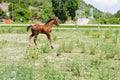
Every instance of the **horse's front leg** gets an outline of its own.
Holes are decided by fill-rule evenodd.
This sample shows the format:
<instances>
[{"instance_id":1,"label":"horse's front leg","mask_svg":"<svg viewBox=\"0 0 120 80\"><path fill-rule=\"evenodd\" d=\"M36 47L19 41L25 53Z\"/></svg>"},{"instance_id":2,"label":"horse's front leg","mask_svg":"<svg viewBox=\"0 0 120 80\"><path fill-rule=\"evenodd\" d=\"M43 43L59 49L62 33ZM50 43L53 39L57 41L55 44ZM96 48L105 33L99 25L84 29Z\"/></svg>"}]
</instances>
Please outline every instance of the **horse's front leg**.
<instances>
[{"instance_id":1,"label":"horse's front leg","mask_svg":"<svg viewBox=\"0 0 120 80\"><path fill-rule=\"evenodd\" d=\"M47 37L49 41L51 48L54 49L54 47L52 45L51 38L50 34L46 34Z\"/></svg>"}]
</instances>

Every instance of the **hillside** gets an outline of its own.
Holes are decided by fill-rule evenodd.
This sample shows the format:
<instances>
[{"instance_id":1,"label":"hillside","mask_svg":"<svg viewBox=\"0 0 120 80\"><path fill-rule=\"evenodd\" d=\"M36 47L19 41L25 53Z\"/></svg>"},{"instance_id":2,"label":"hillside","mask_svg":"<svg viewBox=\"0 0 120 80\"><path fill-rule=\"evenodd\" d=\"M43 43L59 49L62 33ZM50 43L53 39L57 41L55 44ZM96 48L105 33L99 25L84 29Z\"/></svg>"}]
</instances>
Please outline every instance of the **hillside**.
<instances>
[{"instance_id":1,"label":"hillside","mask_svg":"<svg viewBox=\"0 0 120 80\"><path fill-rule=\"evenodd\" d=\"M93 9L94 18L98 18L98 14L101 15L105 14L104 13L93 6L89 4L87 4L82 0L80 0L80 10L86 11L85 12L85 16L89 17L90 15L90 8L94 8Z\"/></svg>"}]
</instances>

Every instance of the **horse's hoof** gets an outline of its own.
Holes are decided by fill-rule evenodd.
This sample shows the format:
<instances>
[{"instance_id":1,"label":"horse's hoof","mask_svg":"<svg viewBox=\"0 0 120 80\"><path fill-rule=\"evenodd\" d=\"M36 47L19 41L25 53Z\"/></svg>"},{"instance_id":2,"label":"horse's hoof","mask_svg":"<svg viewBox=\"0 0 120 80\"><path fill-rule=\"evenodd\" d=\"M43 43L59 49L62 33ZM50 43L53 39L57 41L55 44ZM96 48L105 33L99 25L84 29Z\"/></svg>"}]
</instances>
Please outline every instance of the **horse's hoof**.
<instances>
[{"instance_id":1,"label":"horse's hoof","mask_svg":"<svg viewBox=\"0 0 120 80\"><path fill-rule=\"evenodd\" d=\"M32 45L28 45L27 48L30 48L31 46Z\"/></svg>"},{"instance_id":2,"label":"horse's hoof","mask_svg":"<svg viewBox=\"0 0 120 80\"><path fill-rule=\"evenodd\" d=\"M51 46L52 49L55 49L53 48L55 47Z\"/></svg>"}]
</instances>

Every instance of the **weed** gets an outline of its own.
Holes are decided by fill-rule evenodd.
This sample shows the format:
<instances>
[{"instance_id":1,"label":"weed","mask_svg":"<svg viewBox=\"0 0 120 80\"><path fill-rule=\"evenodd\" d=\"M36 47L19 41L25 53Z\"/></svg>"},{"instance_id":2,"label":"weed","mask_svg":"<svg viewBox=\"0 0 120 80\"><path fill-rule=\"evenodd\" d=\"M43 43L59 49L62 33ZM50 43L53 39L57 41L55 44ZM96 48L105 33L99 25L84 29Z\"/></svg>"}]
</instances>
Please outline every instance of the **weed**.
<instances>
[{"instance_id":1,"label":"weed","mask_svg":"<svg viewBox=\"0 0 120 80\"><path fill-rule=\"evenodd\" d=\"M53 37L53 41L56 41L57 40L57 36L55 34Z\"/></svg>"},{"instance_id":2,"label":"weed","mask_svg":"<svg viewBox=\"0 0 120 80\"><path fill-rule=\"evenodd\" d=\"M39 51L38 49L34 48L31 47L31 48L26 49L25 58L26 59L38 59Z\"/></svg>"},{"instance_id":3,"label":"weed","mask_svg":"<svg viewBox=\"0 0 120 80\"><path fill-rule=\"evenodd\" d=\"M93 34L92 32L92 37L95 38L99 38L100 36L100 32L94 32Z\"/></svg>"},{"instance_id":4,"label":"weed","mask_svg":"<svg viewBox=\"0 0 120 80\"><path fill-rule=\"evenodd\" d=\"M84 65L82 64L80 59L78 58L80 57L73 57L73 58L68 60L66 66L70 69L68 70L73 72L71 73L76 76L81 76L81 73Z\"/></svg>"},{"instance_id":5,"label":"weed","mask_svg":"<svg viewBox=\"0 0 120 80\"><path fill-rule=\"evenodd\" d=\"M49 53L51 49L49 45L47 44L45 44L41 46L41 52L44 53Z\"/></svg>"},{"instance_id":6,"label":"weed","mask_svg":"<svg viewBox=\"0 0 120 80\"><path fill-rule=\"evenodd\" d=\"M59 71L53 67L49 66L45 66L47 67L42 67L41 70L42 73L43 71L43 75L45 79L50 80L66 80L65 74L66 76L66 74Z\"/></svg>"},{"instance_id":7,"label":"weed","mask_svg":"<svg viewBox=\"0 0 120 80\"><path fill-rule=\"evenodd\" d=\"M19 66L14 66L8 65L10 66L5 66L5 67L0 73L0 80L34 80L34 75L31 68Z\"/></svg>"},{"instance_id":8,"label":"weed","mask_svg":"<svg viewBox=\"0 0 120 80\"><path fill-rule=\"evenodd\" d=\"M116 71L115 72L114 68L112 68L108 65L109 66L103 66L99 69L98 76L99 80L119 80L116 78L119 78L115 75L118 75Z\"/></svg>"},{"instance_id":9,"label":"weed","mask_svg":"<svg viewBox=\"0 0 120 80\"><path fill-rule=\"evenodd\" d=\"M105 31L104 35L105 39L108 39L112 37L112 31L108 30L106 31Z\"/></svg>"},{"instance_id":10,"label":"weed","mask_svg":"<svg viewBox=\"0 0 120 80\"><path fill-rule=\"evenodd\" d=\"M3 39L3 40L0 41L0 49L1 49L6 45L8 41Z\"/></svg>"},{"instance_id":11,"label":"weed","mask_svg":"<svg viewBox=\"0 0 120 80\"><path fill-rule=\"evenodd\" d=\"M90 53L91 55L95 55L97 52L97 45L92 45L89 47Z\"/></svg>"},{"instance_id":12,"label":"weed","mask_svg":"<svg viewBox=\"0 0 120 80\"><path fill-rule=\"evenodd\" d=\"M85 35L89 35L90 33L90 29L88 29L84 31Z\"/></svg>"},{"instance_id":13,"label":"weed","mask_svg":"<svg viewBox=\"0 0 120 80\"><path fill-rule=\"evenodd\" d=\"M64 43L66 42L62 43L63 44L59 46L58 51L59 52L71 53L74 48L74 45L72 41L68 42Z\"/></svg>"},{"instance_id":14,"label":"weed","mask_svg":"<svg viewBox=\"0 0 120 80\"><path fill-rule=\"evenodd\" d=\"M86 49L85 48L85 43L81 42L80 44L81 48L81 53L85 53Z\"/></svg>"},{"instance_id":15,"label":"weed","mask_svg":"<svg viewBox=\"0 0 120 80\"><path fill-rule=\"evenodd\" d=\"M108 43L103 43L101 46L101 50L102 54L101 52L101 58L106 58L106 59L110 58L114 58L115 56L119 54L119 47L117 45L110 43L112 42L106 42Z\"/></svg>"},{"instance_id":16,"label":"weed","mask_svg":"<svg viewBox=\"0 0 120 80\"><path fill-rule=\"evenodd\" d=\"M119 43L118 42L118 38L119 30L117 30L113 33L115 33L112 39L112 42L115 44Z\"/></svg>"}]
</instances>

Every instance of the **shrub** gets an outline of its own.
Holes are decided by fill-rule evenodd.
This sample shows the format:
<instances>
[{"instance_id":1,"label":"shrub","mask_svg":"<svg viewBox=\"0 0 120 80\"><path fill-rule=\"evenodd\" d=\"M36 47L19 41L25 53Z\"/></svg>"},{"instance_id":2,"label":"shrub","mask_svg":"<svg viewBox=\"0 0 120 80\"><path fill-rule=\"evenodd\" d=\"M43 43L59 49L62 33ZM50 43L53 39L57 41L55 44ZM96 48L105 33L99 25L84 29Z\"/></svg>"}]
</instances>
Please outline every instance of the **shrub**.
<instances>
[{"instance_id":1,"label":"shrub","mask_svg":"<svg viewBox=\"0 0 120 80\"><path fill-rule=\"evenodd\" d=\"M103 43L101 46L101 52L102 52L100 56L102 57L100 58L107 58L105 59L113 58L117 55L119 54L119 46L111 43L112 42L106 42L108 43Z\"/></svg>"},{"instance_id":2,"label":"shrub","mask_svg":"<svg viewBox=\"0 0 120 80\"><path fill-rule=\"evenodd\" d=\"M112 32L110 30L106 30L108 31L105 31L104 35L105 39L108 39L112 37Z\"/></svg>"},{"instance_id":3,"label":"shrub","mask_svg":"<svg viewBox=\"0 0 120 80\"><path fill-rule=\"evenodd\" d=\"M14 17L15 15L14 19L16 22L20 22L20 20L21 18L23 22L25 22L29 20L32 16L31 11L27 9L21 8L17 8L19 9L14 10L14 15L15 13Z\"/></svg>"},{"instance_id":4,"label":"shrub","mask_svg":"<svg viewBox=\"0 0 120 80\"><path fill-rule=\"evenodd\" d=\"M45 44L41 46L41 52L44 53L49 53L51 49L49 45L50 44Z\"/></svg>"},{"instance_id":5,"label":"shrub","mask_svg":"<svg viewBox=\"0 0 120 80\"><path fill-rule=\"evenodd\" d=\"M94 32L93 34L92 32L92 37L95 38L99 38L100 36L100 32Z\"/></svg>"}]
</instances>

